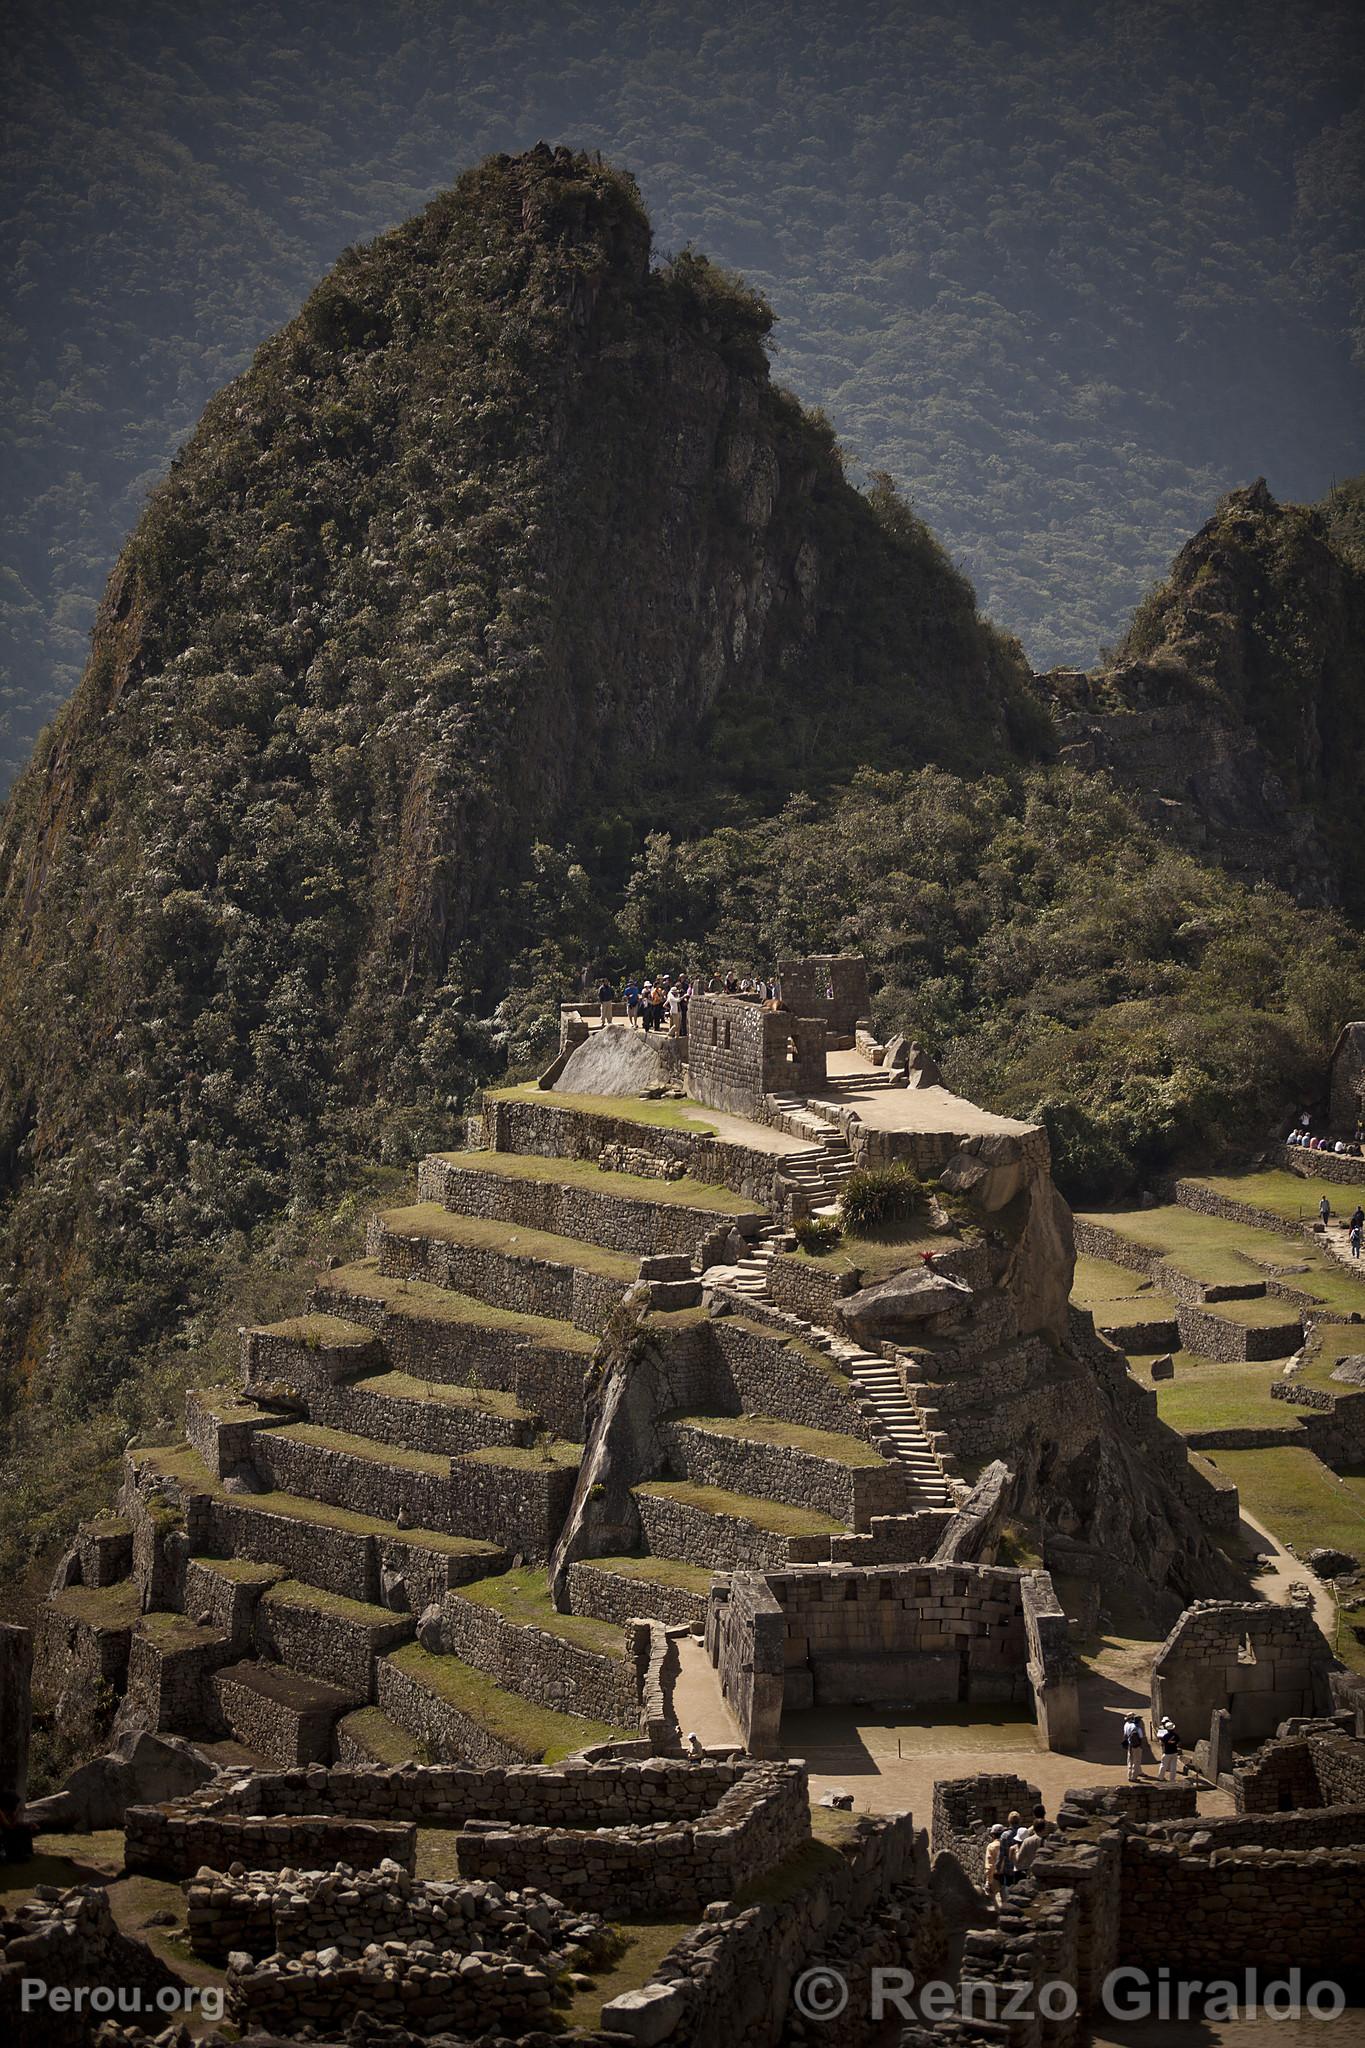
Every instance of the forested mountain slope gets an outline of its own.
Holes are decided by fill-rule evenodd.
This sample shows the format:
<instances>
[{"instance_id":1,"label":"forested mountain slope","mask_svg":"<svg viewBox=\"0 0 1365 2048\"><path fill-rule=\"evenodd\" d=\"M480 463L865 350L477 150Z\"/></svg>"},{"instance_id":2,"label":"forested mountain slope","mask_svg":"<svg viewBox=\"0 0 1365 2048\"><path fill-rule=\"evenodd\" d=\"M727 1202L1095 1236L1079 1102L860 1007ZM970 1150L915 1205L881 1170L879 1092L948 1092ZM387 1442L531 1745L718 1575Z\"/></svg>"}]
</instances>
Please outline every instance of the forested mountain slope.
<instances>
[{"instance_id":1,"label":"forested mountain slope","mask_svg":"<svg viewBox=\"0 0 1365 2048\"><path fill-rule=\"evenodd\" d=\"M780 315L778 374L806 403L827 405L861 465L889 470L1037 664L1090 663L1222 491L1263 472L1278 498L1311 499L1364 461L1360 363L1349 347L1361 324L1362 35L1349 0L1053 0L1024 11L981 0L926 11L892 1L757 0L740 10L705 0L585 0L578 6L411 5L409 0L235 0L209 11L193 0L16 0L8 11L4 94L10 184L3 215L12 264L3 331L5 512L0 517L0 790L78 677L103 581L151 486L209 398L348 244L399 220L481 154L549 138L602 149L637 173L663 250L696 243L758 284Z\"/></svg>"},{"instance_id":2,"label":"forested mountain slope","mask_svg":"<svg viewBox=\"0 0 1365 2048\"><path fill-rule=\"evenodd\" d=\"M889 486L854 490L829 430L769 379L764 301L697 255L651 265L649 224L630 179L591 159L545 149L486 162L404 227L345 257L241 377L219 393L126 546L104 595L85 678L11 798L0 832L0 1371L10 1447L0 1538L59 1517L84 1450L163 1414L169 1358L193 1374L224 1276L276 1258L275 1223L326 1213L369 1173L443 1141L475 1084L531 1064L552 1038L558 999L600 963L663 968L687 946L766 963L788 947L855 945L868 952L882 1020L921 1030L966 1088L1049 1121L1063 1186L1075 1194L1128 1186L1177 1154L1252 1137L1313 1079L1342 1013L1365 1005L1365 949L1346 927L1174 852L1103 779L1055 763L1056 735L1017 645L980 620L967 582Z\"/></svg>"}]
</instances>

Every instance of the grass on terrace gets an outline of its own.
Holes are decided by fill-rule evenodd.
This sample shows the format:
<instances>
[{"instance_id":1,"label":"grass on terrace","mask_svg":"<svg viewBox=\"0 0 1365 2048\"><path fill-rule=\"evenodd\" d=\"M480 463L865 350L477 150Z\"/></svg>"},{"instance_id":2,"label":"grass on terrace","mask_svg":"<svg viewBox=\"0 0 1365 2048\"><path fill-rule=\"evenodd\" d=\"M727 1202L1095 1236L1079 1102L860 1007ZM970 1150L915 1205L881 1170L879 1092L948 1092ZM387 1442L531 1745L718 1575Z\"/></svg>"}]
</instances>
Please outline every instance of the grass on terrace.
<instances>
[{"instance_id":1,"label":"grass on terrace","mask_svg":"<svg viewBox=\"0 0 1365 2048\"><path fill-rule=\"evenodd\" d=\"M553 1467L576 1469L582 1460L583 1446L563 1439L544 1437L531 1446L500 1445L488 1446L462 1455L458 1464L479 1463L517 1470L528 1471Z\"/></svg>"},{"instance_id":2,"label":"grass on terrace","mask_svg":"<svg viewBox=\"0 0 1365 2048\"><path fill-rule=\"evenodd\" d=\"M380 1212L380 1223L389 1234L401 1237L422 1237L580 1269L627 1285L638 1276L638 1260L579 1239L548 1233L494 1219L482 1219L454 1214L435 1202L426 1202Z\"/></svg>"},{"instance_id":3,"label":"grass on terrace","mask_svg":"<svg viewBox=\"0 0 1365 2048\"><path fill-rule=\"evenodd\" d=\"M137 1631L162 1650L169 1652L197 1647L225 1639L223 1631L213 1624L202 1626L183 1613L171 1611L155 1611L141 1615Z\"/></svg>"},{"instance_id":4,"label":"grass on terrace","mask_svg":"<svg viewBox=\"0 0 1365 2048\"><path fill-rule=\"evenodd\" d=\"M813 1536L843 1534L846 1526L821 1512L684 1480L661 1479L647 1482L632 1489L637 1496L654 1497L717 1516L726 1516L750 1522L759 1528L782 1536Z\"/></svg>"},{"instance_id":5,"label":"grass on terrace","mask_svg":"<svg viewBox=\"0 0 1365 2048\"><path fill-rule=\"evenodd\" d=\"M722 1319L717 1328L722 1336L726 1329L739 1329L753 1336L797 1353L805 1363L815 1368L842 1387L850 1385L850 1377L840 1366L835 1358L803 1339L739 1315L732 1315Z\"/></svg>"},{"instance_id":6,"label":"grass on terrace","mask_svg":"<svg viewBox=\"0 0 1365 2048\"><path fill-rule=\"evenodd\" d=\"M485 1151L437 1154L444 1163L458 1169L477 1171L492 1177L573 1186L606 1195L667 1206L686 1206L733 1215L756 1214L754 1203L720 1185L704 1183L689 1177L666 1181L604 1170L592 1161Z\"/></svg>"},{"instance_id":7,"label":"grass on terrace","mask_svg":"<svg viewBox=\"0 0 1365 2048\"><path fill-rule=\"evenodd\" d=\"M410 1618L390 1609L324 1590L296 1580L282 1579L264 1595L264 1606L304 1607L354 1626L364 1628L389 1628Z\"/></svg>"},{"instance_id":8,"label":"grass on terrace","mask_svg":"<svg viewBox=\"0 0 1365 2048\"><path fill-rule=\"evenodd\" d=\"M852 1272L860 1275L864 1284L869 1284L919 1263L922 1252L950 1250L958 1240L917 1227L912 1224L891 1224L860 1233L846 1231L830 1251L811 1253L799 1247L785 1256L819 1265L835 1272Z\"/></svg>"},{"instance_id":9,"label":"grass on terrace","mask_svg":"<svg viewBox=\"0 0 1365 2048\"><path fill-rule=\"evenodd\" d=\"M523 1567L460 1586L456 1598L493 1609L511 1623L541 1629L585 1650L620 1659L624 1654L624 1638L621 1626L592 1617L560 1613L552 1605L545 1570Z\"/></svg>"},{"instance_id":10,"label":"grass on terrace","mask_svg":"<svg viewBox=\"0 0 1365 2048\"><path fill-rule=\"evenodd\" d=\"M1294 1427L1309 1411L1271 1398L1270 1388L1281 1372L1278 1362L1217 1363L1182 1351L1174 1355L1175 1379L1152 1382L1150 1373L1151 1357L1129 1358L1134 1377L1156 1393L1159 1418L1182 1434L1209 1429L1249 1426Z\"/></svg>"},{"instance_id":11,"label":"grass on terrace","mask_svg":"<svg viewBox=\"0 0 1365 2048\"><path fill-rule=\"evenodd\" d=\"M641 1919L612 1923L623 1942L622 1950L611 1963L596 1970L583 1987L576 1989L569 2005L556 2010L565 2027L593 2032L600 2028L602 2005L652 1982L662 1961L695 1924L694 1920L680 1921Z\"/></svg>"},{"instance_id":12,"label":"grass on terrace","mask_svg":"<svg viewBox=\"0 0 1365 2048\"><path fill-rule=\"evenodd\" d=\"M1305 1448L1290 1445L1259 1450L1209 1452L1207 1456L1218 1470L1237 1485L1243 1506L1301 1558L1318 1546L1339 1548L1356 1557L1365 1559L1365 1473L1334 1474ZM1335 1651L1352 1670L1365 1673L1365 1646L1358 1641L1350 1627L1343 1625L1337 1632Z\"/></svg>"},{"instance_id":13,"label":"grass on terrace","mask_svg":"<svg viewBox=\"0 0 1365 2048\"><path fill-rule=\"evenodd\" d=\"M61 1833L39 1834L35 1839L35 1856L26 1864L0 1864L0 1894L14 1901L30 1895L38 1885L52 1885L64 1890L76 1885L102 1882L121 1871L124 1863L124 1834L122 1829L75 1834Z\"/></svg>"},{"instance_id":14,"label":"grass on terrace","mask_svg":"<svg viewBox=\"0 0 1365 2048\"><path fill-rule=\"evenodd\" d=\"M499 1390L422 1380L406 1372L394 1370L379 1373L353 1382L355 1390L375 1397L410 1402L432 1402L450 1407L482 1412L512 1421L532 1421L531 1413L520 1406L513 1394Z\"/></svg>"},{"instance_id":15,"label":"grass on terrace","mask_svg":"<svg viewBox=\"0 0 1365 2048\"><path fill-rule=\"evenodd\" d=\"M1172 1204L1145 1210L1089 1212L1081 1220L1113 1231L1154 1251L1205 1284L1243 1284L1278 1272L1290 1286L1342 1314L1365 1309L1365 1286L1330 1257L1308 1242L1289 1239L1267 1229L1208 1216ZM1304 1271L1286 1272L1289 1267L1304 1267Z\"/></svg>"},{"instance_id":16,"label":"grass on terrace","mask_svg":"<svg viewBox=\"0 0 1365 2048\"><path fill-rule=\"evenodd\" d=\"M646 1584L656 1584L706 1597L715 1574L711 1568L664 1556L651 1554L643 1556L632 1555L591 1557L578 1560L578 1564Z\"/></svg>"},{"instance_id":17,"label":"grass on terrace","mask_svg":"<svg viewBox=\"0 0 1365 2048\"><path fill-rule=\"evenodd\" d=\"M389 1653L387 1661L414 1681L509 1744L528 1761L552 1763L584 1747L602 1742L636 1740L639 1732L544 1708L498 1686L488 1675L452 1656L431 1654L414 1642Z\"/></svg>"},{"instance_id":18,"label":"grass on terrace","mask_svg":"<svg viewBox=\"0 0 1365 2048\"><path fill-rule=\"evenodd\" d=\"M374 1440L313 1423L296 1422L285 1425L273 1433L278 1439L361 1459L369 1463L441 1479L448 1478L450 1470L449 1456L425 1453L379 1443Z\"/></svg>"},{"instance_id":19,"label":"grass on terrace","mask_svg":"<svg viewBox=\"0 0 1365 2048\"><path fill-rule=\"evenodd\" d=\"M135 1581L125 1580L107 1587L96 1588L79 1585L64 1588L52 1596L54 1605L61 1613L94 1629L109 1631L132 1626L141 1616L141 1594Z\"/></svg>"},{"instance_id":20,"label":"grass on terrace","mask_svg":"<svg viewBox=\"0 0 1365 2048\"><path fill-rule=\"evenodd\" d=\"M365 1349L375 1343L375 1333L364 1326L327 1313L309 1312L261 1327L264 1333L279 1339L299 1343L310 1349Z\"/></svg>"},{"instance_id":21,"label":"grass on terrace","mask_svg":"<svg viewBox=\"0 0 1365 2048\"><path fill-rule=\"evenodd\" d=\"M355 1710L341 1719L338 1732L347 1734L363 1747L371 1759L381 1764L401 1766L415 1759L418 1747L416 1740L401 1729L379 1708L371 1706ZM431 1874L419 1871L419 1875Z\"/></svg>"},{"instance_id":22,"label":"grass on terrace","mask_svg":"<svg viewBox=\"0 0 1365 2048\"><path fill-rule=\"evenodd\" d=\"M881 1467L886 1461L871 1444L857 1437L788 1422L779 1418L750 1414L738 1416L678 1412L670 1420L713 1434L789 1448L848 1467L864 1468Z\"/></svg>"},{"instance_id":23,"label":"grass on terrace","mask_svg":"<svg viewBox=\"0 0 1365 2048\"><path fill-rule=\"evenodd\" d=\"M1092 1312L1101 1327L1122 1327L1145 1322L1175 1321L1175 1306L1172 1298L1158 1290L1152 1282L1139 1273L1097 1257L1080 1255L1076 1258L1071 1297L1078 1306Z\"/></svg>"},{"instance_id":24,"label":"grass on terrace","mask_svg":"<svg viewBox=\"0 0 1365 2048\"><path fill-rule=\"evenodd\" d=\"M282 1567L271 1563L264 1563L245 1558L217 1558L200 1554L190 1561L217 1577L235 1584L267 1585L278 1581L285 1576Z\"/></svg>"},{"instance_id":25,"label":"grass on terrace","mask_svg":"<svg viewBox=\"0 0 1365 2048\"><path fill-rule=\"evenodd\" d=\"M1365 1201L1365 1160L1360 1160L1359 1187L1310 1176L1301 1177L1283 1169L1269 1169L1232 1175L1187 1177L1194 1186L1205 1187L1219 1195L1292 1222L1317 1220L1320 1198L1327 1196L1333 1215L1350 1214L1358 1200Z\"/></svg>"},{"instance_id":26,"label":"grass on terrace","mask_svg":"<svg viewBox=\"0 0 1365 2048\"><path fill-rule=\"evenodd\" d=\"M318 1284L330 1295L334 1292L381 1303L389 1313L422 1321L471 1325L508 1330L545 1346L592 1352L598 1340L567 1321L503 1309L432 1282L381 1275L377 1260L366 1259L329 1271Z\"/></svg>"},{"instance_id":27,"label":"grass on terrace","mask_svg":"<svg viewBox=\"0 0 1365 2048\"><path fill-rule=\"evenodd\" d=\"M399 1530L392 1524L277 1489L254 1495L229 1495L189 1445L138 1450L129 1454L140 1469L145 1467L195 1493L204 1493L230 1504L234 1510L295 1521L358 1535L377 1537L452 1556L499 1556L501 1547L482 1540L422 1529Z\"/></svg>"},{"instance_id":28,"label":"grass on terrace","mask_svg":"<svg viewBox=\"0 0 1365 2048\"><path fill-rule=\"evenodd\" d=\"M1282 1328L1286 1333L1284 1357L1297 1350L1301 1341L1301 1326L1297 1306L1279 1297L1267 1296L1215 1301L1201 1306L1200 1312L1249 1328Z\"/></svg>"},{"instance_id":29,"label":"grass on terrace","mask_svg":"<svg viewBox=\"0 0 1365 2048\"><path fill-rule=\"evenodd\" d=\"M485 1091L487 1099L531 1102L543 1107L569 1110L703 1135L714 1135L716 1126L706 1121L706 1107L689 1099L600 1096L543 1090L535 1082Z\"/></svg>"}]
</instances>

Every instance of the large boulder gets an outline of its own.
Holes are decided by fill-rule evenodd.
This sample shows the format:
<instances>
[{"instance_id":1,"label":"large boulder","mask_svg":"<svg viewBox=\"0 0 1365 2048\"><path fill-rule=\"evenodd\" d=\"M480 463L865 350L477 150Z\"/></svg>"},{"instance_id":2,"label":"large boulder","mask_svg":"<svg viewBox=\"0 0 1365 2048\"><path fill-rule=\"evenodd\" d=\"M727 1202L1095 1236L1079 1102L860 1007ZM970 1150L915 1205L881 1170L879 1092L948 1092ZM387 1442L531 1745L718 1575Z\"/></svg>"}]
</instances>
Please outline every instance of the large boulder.
<instances>
[{"instance_id":1,"label":"large boulder","mask_svg":"<svg viewBox=\"0 0 1365 2048\"><path fill-rule=\"evenodd\" d=\"M595 1031L571 1053L551 1092L603 1096L642 1096L652 1089L676 1085L682 1078L684 1041L624 1027L611 1027Z\"/></svg>"},{"instance_id":2,"label":"large boulder","mask_svg":"<svg viewBox=\"0 0 1365 2048\"><path fill-rule=\"evenodd\" d=\"M976 1294L967 1284L937 1272L925 1263L903 1271L845 1297L838 1305L837 1318L850 1338L865 1345L901 1336L930 1321L972 1305Z\"/></svg>"},{"instance_id":3,"label":"large boulder","mask_svg":"<svg viewBox=\"0 0 1365 2048\"><path fill-rule=\"evenodd\" d=\"M216 1769L192 1744L180 1738L139 1730L123 1734L109 1751L75 1768L60 1791L28 1805L25 1816L44 1832L84 1832L120 1827L129 1806L158 1804L190 1794L216 1775Z\"/></svg>"}]
</instances>

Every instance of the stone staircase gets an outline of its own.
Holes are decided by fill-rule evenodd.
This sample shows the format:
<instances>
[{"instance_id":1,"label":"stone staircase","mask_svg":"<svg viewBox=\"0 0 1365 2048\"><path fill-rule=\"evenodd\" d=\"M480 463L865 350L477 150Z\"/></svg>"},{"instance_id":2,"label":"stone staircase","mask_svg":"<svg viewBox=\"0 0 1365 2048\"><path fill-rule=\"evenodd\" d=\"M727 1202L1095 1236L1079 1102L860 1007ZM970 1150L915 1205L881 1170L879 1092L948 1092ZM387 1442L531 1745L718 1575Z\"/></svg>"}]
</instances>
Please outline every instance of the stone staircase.
<instances>
[{"instance_id":1,"label":"stone staircase","mask_svg":"<svg viewBox=\"0 0 1365 2048\"><path fill-rule=\"evenodd\" d=\"M846 1347L841 1355L858 1390L875 1409L877 1421L894 1456L910 1468L925 1505L953 1506L956 1499L930 1444L918 1410L908 1394L896 1365L891 1360L853 1347Z\"/></svg>"}]
</instances>

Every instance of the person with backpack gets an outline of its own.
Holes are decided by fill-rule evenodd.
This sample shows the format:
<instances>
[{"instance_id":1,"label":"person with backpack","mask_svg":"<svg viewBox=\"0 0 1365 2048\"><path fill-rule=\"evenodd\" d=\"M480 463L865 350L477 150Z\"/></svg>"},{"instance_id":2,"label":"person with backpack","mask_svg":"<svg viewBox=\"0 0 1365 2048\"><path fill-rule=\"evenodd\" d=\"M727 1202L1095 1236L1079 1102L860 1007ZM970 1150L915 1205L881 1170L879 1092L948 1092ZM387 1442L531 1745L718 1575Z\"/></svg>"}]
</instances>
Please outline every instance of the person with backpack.
<instances>
[{"instance_id":1,"label":"person with backpack","mask_svg":"<svg viewBox=\"0 0 1365 2048\"><path fill-rule=\"evenodd\" d=\"M1127 1762L1127 1778L1129 1782L1136 1782L1142 1778L1142 1754L1145 1742L1145 1734L1141 1720L1136 1713L1130 1712L1124 1719L1121 1740Z\"/></svg>"},{"instance_id":2,"label":"person with backpack","mask_svg":"<svg viewBox=\"0 0 1365 2048\"><path fill-rule=\"evenodd\" d=\"M1181 1743L1173 1722L1167 1717L1161 1723L1157 1733L1157 1745L1160 1751L1160 1759L1158 1767L1158 1779L1172 1784L1176 1783L1181 1753Z\"/></svg>"}]
</instances>

